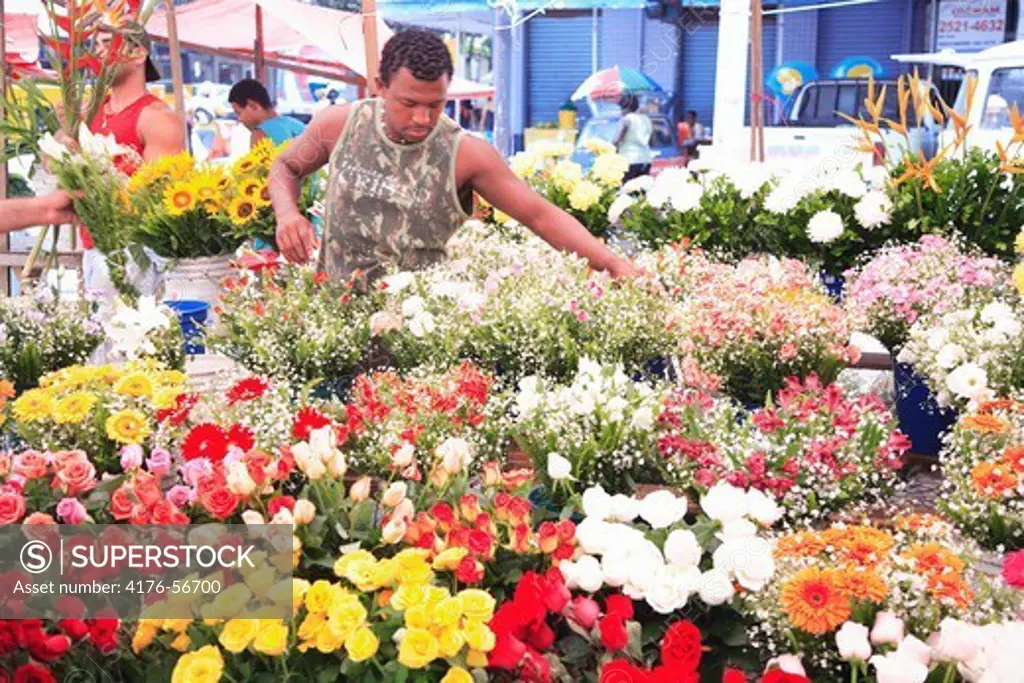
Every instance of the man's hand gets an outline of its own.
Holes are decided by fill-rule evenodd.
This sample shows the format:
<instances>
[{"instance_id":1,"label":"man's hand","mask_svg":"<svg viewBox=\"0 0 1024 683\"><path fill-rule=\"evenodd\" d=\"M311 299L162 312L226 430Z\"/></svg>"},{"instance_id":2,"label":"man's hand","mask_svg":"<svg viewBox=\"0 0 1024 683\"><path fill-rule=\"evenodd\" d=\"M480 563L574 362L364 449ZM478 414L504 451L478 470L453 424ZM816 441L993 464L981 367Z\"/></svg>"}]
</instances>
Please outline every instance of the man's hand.
<instances>
[{"instance_id":1,"label":"man's hand","mask_svg":"<svg viewBox=\"0 0 1024 683\"><path fill-rule=\"evenodd\" d=\"M72 195L63 190L59 190L52 193L38 197L39 204L45 224L52 225L60 225L73 223L77 221L77 217L74 211Z\"/></svg>"},{"instance_id":2,"label":"man's hand","mask_svg":"<svg viewBox=\"0 0 1024 683\"><path fill-rule=\"evenodd\" d=\"M305 263L309 261L314 250L319 247L319 241L316 237L315 231L310 221L296 211L277 223L276 239L279 250L292 263Z\"/></svg>"},{"instance_id":3,"label":"man's hand","mask_svg":"<svg viewBox=\"0 0 1024 683\"><path fill-rule=\"evenodd\" d=\"M608 266L608 272L614 279L627 278L638 278L643 276L647 276L647 273L629 261L621 258L617 258Z\"/></svg>"}]
</instances>

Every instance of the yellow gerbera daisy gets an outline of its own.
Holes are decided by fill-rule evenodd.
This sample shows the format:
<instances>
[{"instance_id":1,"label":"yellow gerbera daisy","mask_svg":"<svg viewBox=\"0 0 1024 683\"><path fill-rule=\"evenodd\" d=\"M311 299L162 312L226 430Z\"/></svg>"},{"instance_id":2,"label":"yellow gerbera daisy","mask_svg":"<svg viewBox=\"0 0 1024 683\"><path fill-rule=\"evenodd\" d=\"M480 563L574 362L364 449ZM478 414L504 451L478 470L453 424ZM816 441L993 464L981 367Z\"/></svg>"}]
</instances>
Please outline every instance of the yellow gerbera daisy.
<instances>
[{"instance_id":1,"label":"yellow gerbera daisy","mask_svg":"<svg viewBox=\"0 0 1024 683\"><path fill-rule=\"evenodd\" d=\"M156 409L161 410L166 410L174 407L177 398L183 391L178 387L165 387L157 390L153 396L153 404Z\"/></svg>"},{"instance_id":2,"label":"yellow gerbera daisy","mask_svg":"<svg viewBox=\"0 0 1024 683\"><path fill-rule=\"evenodd\" d=\"M186 375L178 370L163 370L158 373L156 380L161 384L166 385L181 385L185 383L186 379Z\"/></svg>"},{"instance_id":3,"label":"yellow gerbera daisy","mask_svg":"<svg viewBox=\"0 0 1024 683\"><path fill-rule=\"evenodd\" d=\"M189 183L182 181L178 181L168 186L164 193L164 205L168 214L172 216L179 216L197 207L198 197L196 189Z\"/></svg>"},{"instance_id":4,"label":"yellow gerbera daisy","mask_svg":"<svg viewBox=\"0 0 1024 683\"><path fill-rule=\"evenodd\" d=\"M107 436L114 441L124 444L139 444L152 432L145 415L141 411L134 409L124 409L108 417L105 424Z\"/></svg>"},{"instance_id":5,"label":"yellow gerbera daisy","mask_svg":"<svg viewBox=\"0 0 1024 683\"><path fill-rule=\"evenodd\" d=\"M13 413L16 420L20 422L36 422L45 420L52 414L54 407L54 401L48 390L43 389L32 389L21 395L13 404Z\"/></svg>"},{"instance_id":6,"label":"yellow gerbera daisy","mask_svg":"<svg viewBox=\"0 0 1024 683\"><path fill-rule=\"evenodd\" d=\"M70 394L58 401L54 410L54 418L57 423L66 424L78 424L86 419L98 401L97 397L89 392L79 391Z\"/></svg>"},{"instance_id":7,"label":"yellow gerbera daisy","mask_svg":"<svg viewBox=\"0 0 1024 683\"><path fill-rule=\"evenodd\" d=\"M142 397L150 397L153 393L153 383L149 376L142 372L133 372L121 378L115 386L116 393L123 395Z\"/></svg>"},{"instance_id":8,"label":"yellow gerbera daisy","mask_svg":"<svg viewBox=\"0 0 1024 683\"><path fill-rule=\"evenodd\" d=\"M228 215L234 225L244 225L251 221L255 216L257 207L254 201L244 197L238 197L231 202L228 211Z\"/></svg>"}]
</instances>

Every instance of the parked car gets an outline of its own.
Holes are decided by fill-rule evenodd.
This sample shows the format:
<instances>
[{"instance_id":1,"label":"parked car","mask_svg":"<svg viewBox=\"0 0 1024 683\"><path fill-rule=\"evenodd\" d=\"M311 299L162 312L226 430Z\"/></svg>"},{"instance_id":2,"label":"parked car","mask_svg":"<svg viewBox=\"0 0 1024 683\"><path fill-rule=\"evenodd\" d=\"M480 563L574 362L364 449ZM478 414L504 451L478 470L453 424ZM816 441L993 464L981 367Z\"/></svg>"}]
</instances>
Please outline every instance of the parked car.
<instances>
[{"instance_id":1,"label":"parked car","mask_svg":"<svg viewBox=\"0 0 1024 683\"><path fill-rule=\"evenodd\" d=\"M652 174L666 167L683 165L683 158L677 144L674 128L668 118L663 115L650 115L652 123L652 135L650 144L655 156L652 166ZM609 143L614 141L621 117L620 113L614 113L591 118L586 121L576 143L572 159L587 169L591 166L594 160L594 154L586 149L586 143L591 140L602 140Z\"/></svg>"}]
</instances>

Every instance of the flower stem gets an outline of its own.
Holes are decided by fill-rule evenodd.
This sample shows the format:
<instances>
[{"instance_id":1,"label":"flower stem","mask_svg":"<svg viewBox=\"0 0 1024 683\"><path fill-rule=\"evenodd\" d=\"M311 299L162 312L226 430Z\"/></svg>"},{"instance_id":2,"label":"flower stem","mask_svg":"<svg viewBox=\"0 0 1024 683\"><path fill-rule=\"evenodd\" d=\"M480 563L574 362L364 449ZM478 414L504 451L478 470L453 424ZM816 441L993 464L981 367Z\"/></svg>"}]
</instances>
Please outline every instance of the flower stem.
<instances>
[{"instance_id":1,"label":"flower stem","mask_svg":"<svg viewBox=\"0 0 1024 683\"><path fill-rule=\"evenodd\" d=\"M953 661L947 664L947 668L943 679L943 683L952 683L955 681L956 669L956 665Z\"/></svg>"}]
</instances>

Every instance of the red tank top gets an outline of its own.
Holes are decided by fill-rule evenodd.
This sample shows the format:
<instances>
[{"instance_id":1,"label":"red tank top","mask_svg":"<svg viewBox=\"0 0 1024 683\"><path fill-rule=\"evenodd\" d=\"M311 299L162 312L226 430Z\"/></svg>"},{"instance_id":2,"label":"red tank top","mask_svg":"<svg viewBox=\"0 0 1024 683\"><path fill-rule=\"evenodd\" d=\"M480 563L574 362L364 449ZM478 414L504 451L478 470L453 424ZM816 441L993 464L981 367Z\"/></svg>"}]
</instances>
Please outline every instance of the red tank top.
<instances>
[{"instance_id":1,"label":"red tank top","mask_svg":"<svg viewBox=\"0 0 1024 683\"><path fill-rule=\"evenodd\" d=\"M93 134L112 135L117 143L133 150L141 157L145 147L138 131L138 121L143 111L150 105L161 101L157 96L147 93L125 108L113 115L106 112L107 102L101 107L99 112L90 124L89 129ZM115 158L115 165L130 177L137 169L137 164L125 156ZM84 248L90 249L94 246L91 237L85 227L81 225L79 233Z\"/></svg>"}]
</instances>

